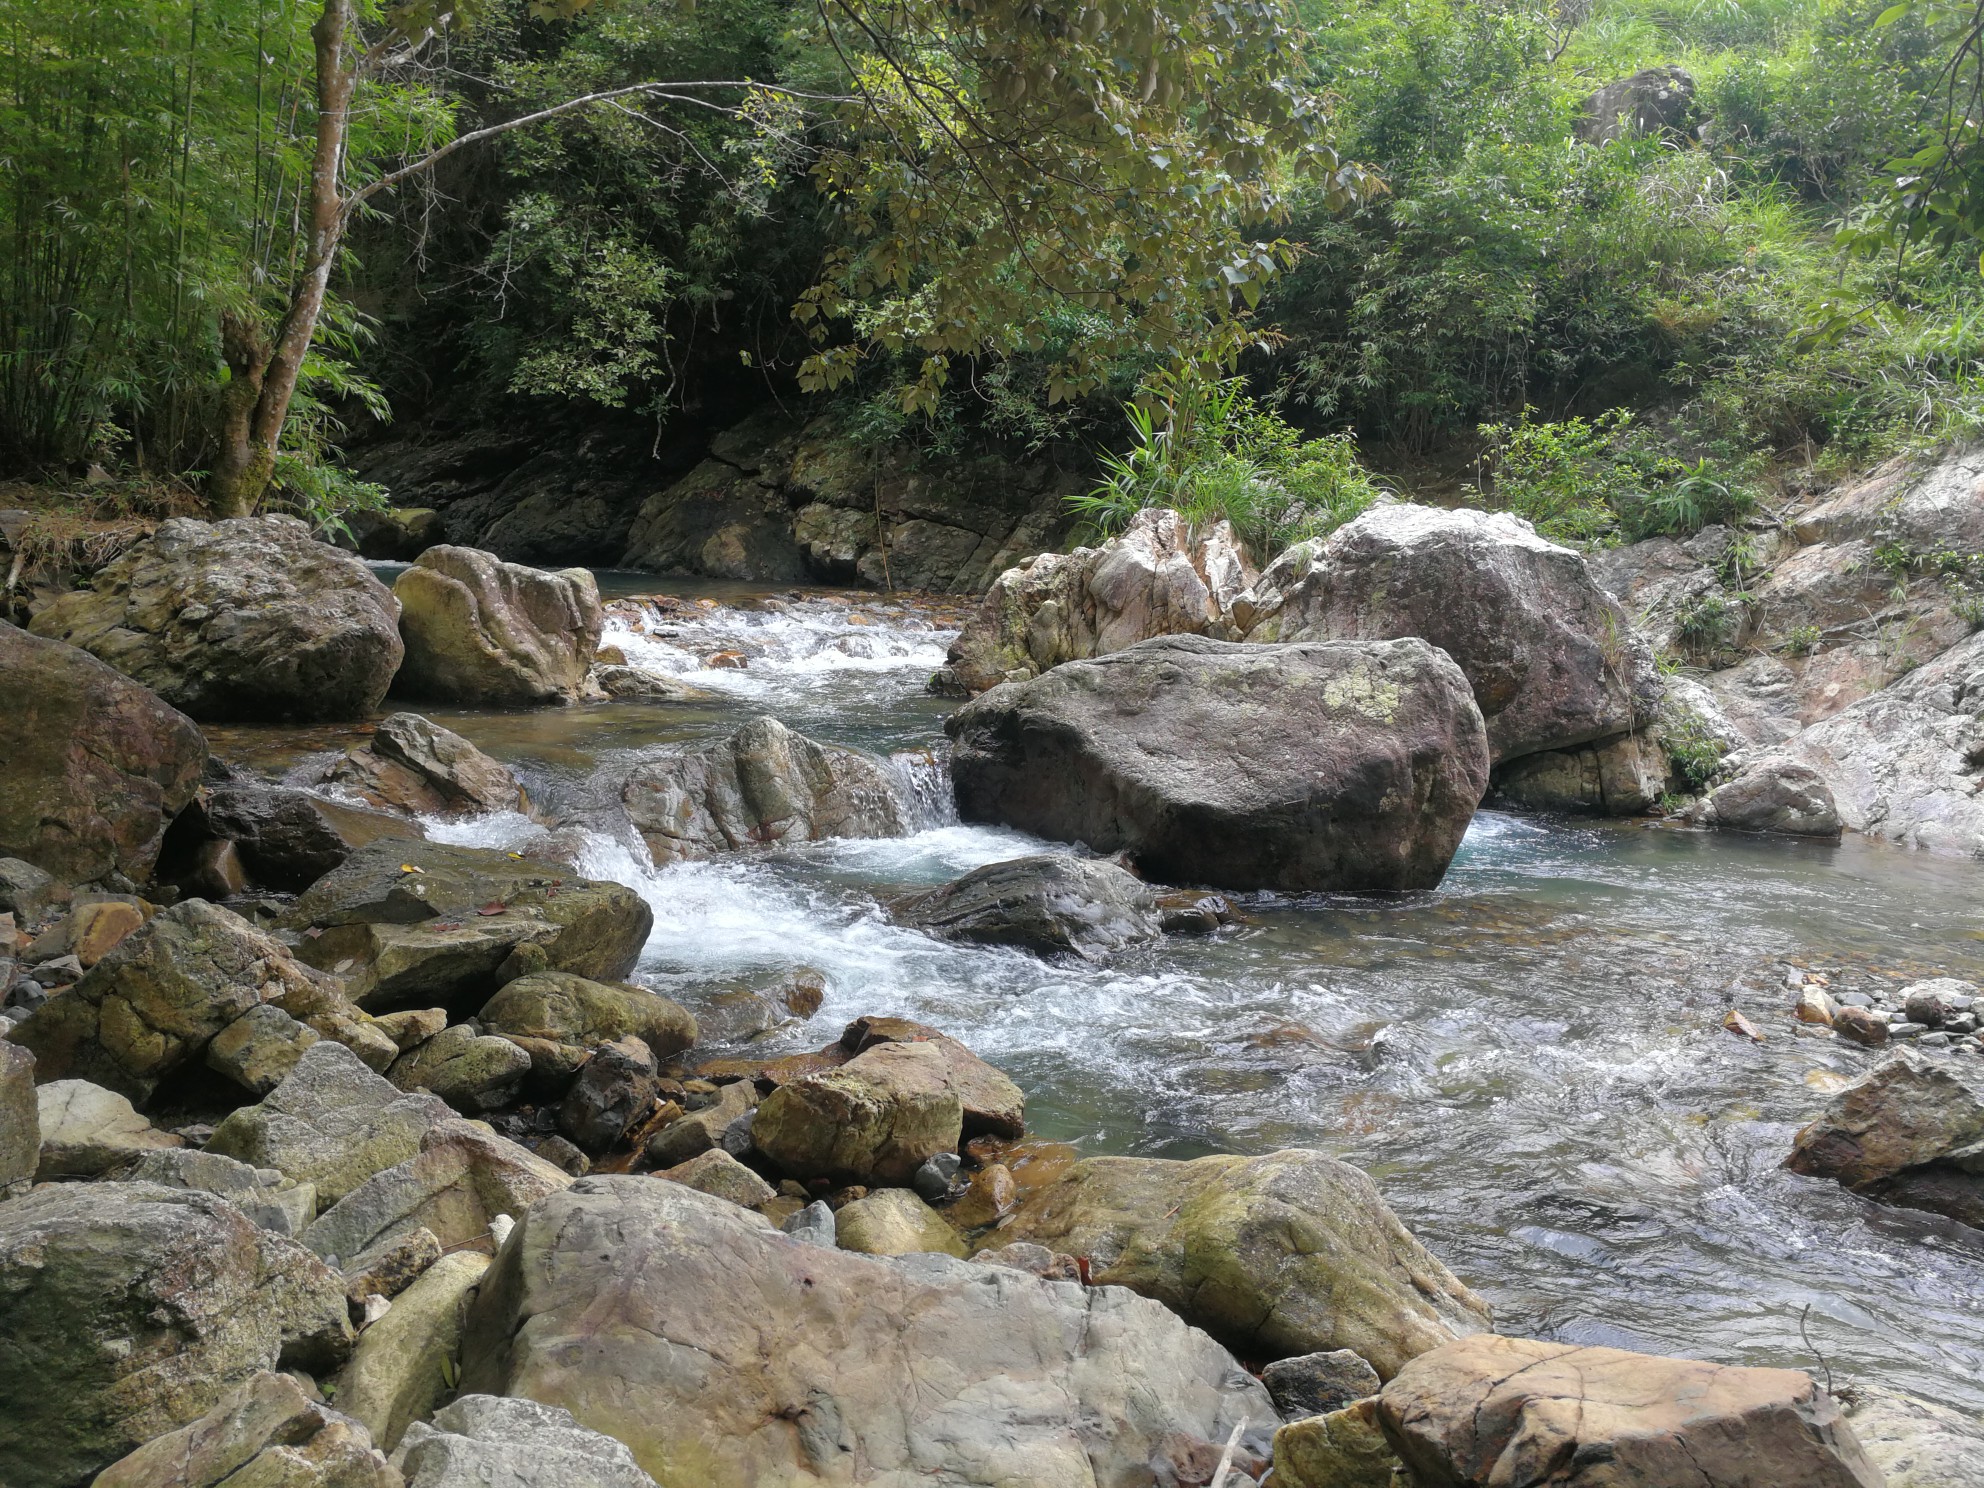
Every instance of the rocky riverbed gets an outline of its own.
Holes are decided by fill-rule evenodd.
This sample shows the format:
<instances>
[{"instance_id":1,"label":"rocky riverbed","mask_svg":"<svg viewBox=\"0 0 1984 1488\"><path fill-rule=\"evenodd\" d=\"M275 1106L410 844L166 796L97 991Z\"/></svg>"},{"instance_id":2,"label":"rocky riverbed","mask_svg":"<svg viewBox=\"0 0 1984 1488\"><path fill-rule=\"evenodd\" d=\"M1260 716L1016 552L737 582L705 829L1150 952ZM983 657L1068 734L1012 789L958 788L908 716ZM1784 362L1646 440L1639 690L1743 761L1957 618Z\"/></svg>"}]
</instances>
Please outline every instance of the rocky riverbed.
<instances>
[{"instance_id":1,"label":"rocky riverbed","mask_svg":"<svg viewBox=\"0 0 1984 1488\"><path fill-rule=\"evenodd\" d=\"M1020 831L1013 787L976 785L978 825L959 821L943 721L958 705L925 691L967 617L956 602L524 571L445 554L387 579L424 607L384 717L273 725L183 716L80 651L11 632L9 664L90 689L121 723L103 749L41 734L34 770L64 784L72 833L9 798L0 1122L0 1482L363 1483L1095 1482L1336 1484L1497 1483L1541 1440L1624 1464L1628 1483L1673 1482L1672 1440L1714 1452L1712 1481L1920 1485L1975 1482L1984 1358L1972 1150L1984 1137L1976 867L1871 841L1738 835L1693 825L1433 810L1437 791L1482 791L1504 750L1601 736L1641 705L1597 672L1541 709L1487 689L1477 653L1379 637L1304 638L1306 740L1247 753L1248 680L1275 651L1208 637L1020 681L971 705L978 754L1057 729L1057 753L999 765L1084 780L1081 802L1038 797ZM1276 777L1438 783L1401 822L1327 806L1302 836L1385 843L1430 824L1413 889L1381 895L1367 850L1316 863L1279 844ZM1134 874L1075 847L1113 798ZM182 627L144 661L204 677ZM1517 1364L1554 1384L1519 1398L1497 1393ZM1710 1402L1692 1423L1659 1411L1683 1396Z\"/></svg>"}]
</instances>

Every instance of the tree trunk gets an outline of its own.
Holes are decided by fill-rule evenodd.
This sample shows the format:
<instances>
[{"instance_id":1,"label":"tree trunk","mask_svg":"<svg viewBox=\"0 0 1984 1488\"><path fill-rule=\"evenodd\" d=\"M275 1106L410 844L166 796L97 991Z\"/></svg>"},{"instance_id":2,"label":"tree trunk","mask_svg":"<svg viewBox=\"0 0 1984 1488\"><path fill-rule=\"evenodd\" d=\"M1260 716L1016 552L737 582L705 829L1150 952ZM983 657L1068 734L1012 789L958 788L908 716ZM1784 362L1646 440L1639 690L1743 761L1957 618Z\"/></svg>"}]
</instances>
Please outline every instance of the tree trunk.
<instances>
[{"instance_id":1,"label":"tree trunk","mask_svg":"<svg viewBox=\"0 0 1984 1488\"><path fill-rule=\"evenodd\" d=\"M265 343L250 322L231 316L223 323L223 342L232 377L224 399L221 444L210 479L210 496L217 516L248 516L262 500L272 479L280 437L301 370L320 318L345 223L341 176L351 100L357 81L357 59L347 53L355 38L354 0L326 0L313 29L318 107L309 196L309 240L302 270L272 345Z\"/></svg>"}]
</instances>

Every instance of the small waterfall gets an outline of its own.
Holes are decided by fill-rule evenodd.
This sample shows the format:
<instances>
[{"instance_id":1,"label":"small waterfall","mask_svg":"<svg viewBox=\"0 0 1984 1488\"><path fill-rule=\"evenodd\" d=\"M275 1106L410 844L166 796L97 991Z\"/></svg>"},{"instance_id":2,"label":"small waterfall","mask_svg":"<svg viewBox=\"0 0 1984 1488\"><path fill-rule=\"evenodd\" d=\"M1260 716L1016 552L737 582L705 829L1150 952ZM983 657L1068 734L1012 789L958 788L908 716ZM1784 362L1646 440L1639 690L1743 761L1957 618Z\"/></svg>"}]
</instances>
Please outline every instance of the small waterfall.
<instances>
[{"instance_id":1,"label":"small waterfall","mask_svg":"<svg viewBox=\"0 0 1984 1488\"><path fill-rule=\"evenodd\" d=\"M940 744L929 749L896 751L887 761L901 797L908 805L911 831L916 832L957 825L960 821L949 772L947 745Z\"/></svg>"}]
</instances>

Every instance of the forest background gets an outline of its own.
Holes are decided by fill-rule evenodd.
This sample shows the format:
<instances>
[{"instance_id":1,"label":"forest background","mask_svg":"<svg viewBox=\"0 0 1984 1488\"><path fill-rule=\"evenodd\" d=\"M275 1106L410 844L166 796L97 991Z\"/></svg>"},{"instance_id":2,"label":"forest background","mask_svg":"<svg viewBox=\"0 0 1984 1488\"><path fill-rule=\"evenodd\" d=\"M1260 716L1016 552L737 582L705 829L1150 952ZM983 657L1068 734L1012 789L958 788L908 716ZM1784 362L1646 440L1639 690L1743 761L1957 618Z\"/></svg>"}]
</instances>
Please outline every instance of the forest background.
<instances>
[{"instance_id":1,"label":"forest background","mask_svg":"<svg viewBox=\"0 0 1984 1488\"><path fill-rule=\"evenodd\" d=\"M471 13L355 8L352 36L381 50L354 104L338 167L349 185L443 157L352 206L259 504L328 525L385 494L350 475L342 450L390 420L469 419L542 428L547 447L588 420L640 421L661 445L774 402L860 446L913 443L934 460L990 444L1090 466L1099 480L1081 504L1101 528L1153 500L1235 519L1259 548L1330 527L1389 487L1516 509L1554 536L1591 545L1694 529L1984 425L1984 282L1962 192L1938 175L1941 141L1963 148L1962 12L1810 0L1566 0L1560 5L1432 0L1074 7L1064 42L1016 23L1038 7L597 0L580 10L494 0ZM329 9L303 0L0 0L0 471L93 515L203 509L242 369L228 326L276 335L309 251L312 150L319 137L312 31ZM1653 66L1684 69L1694 96L1680 126L1594 142L1585 100L1601 85ZM1057 85L1126 67L1121 137L1067 134ZM475 130L663 78L694 86L607 100L450 151ZM981 149L944 137L984 124ZM1238 51L1198 45L1226 26Z\"/></svg>"}]
</instances>

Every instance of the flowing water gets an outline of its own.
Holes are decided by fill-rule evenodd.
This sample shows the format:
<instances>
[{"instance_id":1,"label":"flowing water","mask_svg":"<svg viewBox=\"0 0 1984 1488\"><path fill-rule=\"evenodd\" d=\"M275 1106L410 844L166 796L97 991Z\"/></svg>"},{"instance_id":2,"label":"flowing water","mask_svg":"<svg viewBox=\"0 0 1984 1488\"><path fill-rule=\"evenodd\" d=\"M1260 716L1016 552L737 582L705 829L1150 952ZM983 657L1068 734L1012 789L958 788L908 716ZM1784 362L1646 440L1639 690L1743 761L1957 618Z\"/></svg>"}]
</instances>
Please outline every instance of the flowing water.
<instances>
[{"instance_id":1,"label":"flowing water","mask_svg":"<svg viewBox=\"0 0 1984 1488\"><path fill-rule=\"evenodd\" d=\"M1839 846L1733 839L1635 824L1550 821L1482 812L1438 892L1388 898L1241 896L1244 923L1208 939L1175 938L1102 968L1051 964L1008 950L946 946L890 925L884 899L1041 846L1019 833L957 824L940 774L944 703L921 690L949 642L954 613L867 595L797 595L607 576L609 594L667 587L677 600L617 608L606 638L643 666L679 673L711 694L687 705L611 704L522 714L433 712L515 767L553 813L590 824L582 867L638 888L656 911L639 978L707 1014L728 991L803 965L825 974L824 1007L769 1034L773 1048L818 1047L863 1012L901 1014L940 1026L1007 1071L1029 1092L1029 1127L1092 1152L1184 1156L1311 1146L1370 1170L1405 1221L1495 1307L1503 1330L1756 1364L1828 1365L1836 1381L1865 1380L1984 1408L1984 1254L1973 1231L1911 1211L1887 1209L1779 1168L1797 1126L1876 1055L1796 1033L1783 980L1791 966L1828 971L1836 990L1935 975L1984 976L1984 869L1851 840ZM763 712L824 739L895 754L924 811L923 829L900 841L840 841L655 870L612 811L619 778L645 755L722 733ZM436 827L451 840L508 846L541 829L519 816ZM1721 1029L1727 1008L1742 1007L1768 1037L1756 1045ZM741 655L741 669L705 666L719 652ZM271 757L303 741L263 737Z\"/></svg>"}]
</instances>

